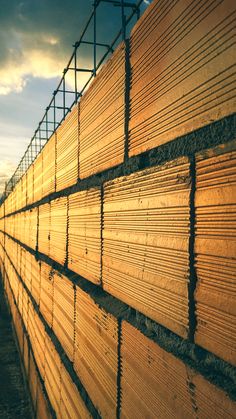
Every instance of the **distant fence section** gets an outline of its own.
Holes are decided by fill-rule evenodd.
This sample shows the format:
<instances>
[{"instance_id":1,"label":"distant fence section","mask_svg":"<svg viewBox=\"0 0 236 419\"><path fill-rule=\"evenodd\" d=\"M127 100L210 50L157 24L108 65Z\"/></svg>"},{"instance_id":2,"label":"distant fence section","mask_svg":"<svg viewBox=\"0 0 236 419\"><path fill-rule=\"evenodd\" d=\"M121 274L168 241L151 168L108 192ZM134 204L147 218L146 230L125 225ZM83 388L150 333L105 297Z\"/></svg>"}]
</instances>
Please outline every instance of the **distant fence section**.
<instances>
[{"instance_id":1,"label":"distant fence section","mask_svg":"<svg viewBox=\"0 0 236 419\"><path fill-rule=\"evenodd\" d=\"M235 222L236 192L235 75L233 41L233 24L235 17L235 2L226 0L202 1L160 1L154 0L133 28L130 38L122 42L95 78L86 92L51 137L33 163L0 207L0 266L37 417L80 418L90 417L115 418L235 418L236 316L236 243Z\"/></svg>"}]
</instances>

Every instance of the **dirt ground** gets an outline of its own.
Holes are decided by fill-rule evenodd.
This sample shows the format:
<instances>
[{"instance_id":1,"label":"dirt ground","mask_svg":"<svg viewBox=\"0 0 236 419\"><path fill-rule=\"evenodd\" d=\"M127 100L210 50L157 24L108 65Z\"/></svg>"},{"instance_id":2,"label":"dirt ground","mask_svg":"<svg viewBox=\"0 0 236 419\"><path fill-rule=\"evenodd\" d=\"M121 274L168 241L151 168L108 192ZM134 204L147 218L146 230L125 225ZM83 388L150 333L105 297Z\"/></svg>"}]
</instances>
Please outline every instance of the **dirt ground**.
<instances>
[{"instance_id":1,"label":"dirt ground","mask_svg":"<svg viewBox=\"0 0 236 419\"><path fill-rule=\"evenodd\" d=\"M1 280L0 277L0 419L31 419L32 417L29 399L24 383L21 369L19 356L13 335L11 324L10 316L9 316L4 298Z\"/></svg>"}]
</instances>

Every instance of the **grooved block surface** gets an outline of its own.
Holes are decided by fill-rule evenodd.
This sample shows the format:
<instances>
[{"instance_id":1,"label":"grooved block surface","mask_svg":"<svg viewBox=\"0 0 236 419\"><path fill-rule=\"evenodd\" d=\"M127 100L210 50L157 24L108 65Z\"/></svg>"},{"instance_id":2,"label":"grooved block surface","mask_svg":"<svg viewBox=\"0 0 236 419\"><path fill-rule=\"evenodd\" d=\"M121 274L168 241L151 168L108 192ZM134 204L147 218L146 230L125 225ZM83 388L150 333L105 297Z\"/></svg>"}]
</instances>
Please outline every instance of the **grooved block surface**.
<instances>
[{"instance_id":1,"label":"grooved block surface","mask_svg":"<svg viewBox=\"0 0 236 419\"><path fill-rule=\"evenodd\" d=\"M40 311L45 319L50 328L51 326L52 328L53 306L53 279L52 270L51 266L47 265L46 263L42 262L41 265L41 273L40 294L40 301L39 305Z\"/></svg>"},{"instance_id":2,"label":"grooved block surface","mask_svg":"<svg viewBox=\"0 0 236 419\"><path fill-rule=\"evenodd\" d=\"M135 155L179 137L232 113L236 111L235 56L234 46L235 28L235 2L231 0L201 0L197 2L190 0L155 0L133 29L131 36L131 89L130 98L131 102L130 123L130 140L129 155Z\"/></svg>"},{"instance_id":3,"label":"grooved block surface","mask_svg":"<svg viewBox=\"0 0 236 419\"><path fill-rule=\"evenodd\" d=\"M25 261L25 273L24 278L22 278L26 286L30 293L31 293L32 283L32 263L33 255L30 254L32 253L26 252Z\"/></svg>"},{"instance_id":4,"label":"grooved block surface","mask_svg":"<svg viewBox=\"0 0 236 419\"><path fill-rule=\"evenodd\" d=\"M88 411L80 394L76 386L73 382L63 365L62 364L61 375L61 391L60 404L59 419L85 419L92 418Z\"/></svg>"},{"instance_id":5,"label":"grooved block surface","mask_svg":"<svg viewBox=\"0 0 236 419\"><path fill-rule=\"evenodd\" d=\"M45 350L45 387L50 401L52 406L55 411L57 418L60 410L60 398L61 376L61 359L48 335L47 335L46 339Z\"/></svg>"},{"instance_id":6,"label":"grooved block surface","mask_svg":"<svg viewBox=\"0 0 236 419\"><path fill-rule=\"evenodd\" d=\"M40 291L40 281L41 275L40 270L41 266L40 262L37 261L35 257L32 257L31 274L32 275L31 280L31 293L36 303L39 305Z\"/></svg>"},{"instance_id":7,"label":"grooved block surface","mask_svg":"<svg viewBox=\"0 0 236 419\"><path fill-rule=\"evenodd\" d=\"M12 216L5 219L5 232L10 235L14 237L15 235L15 216ZM2 231L4 230L2 229L1 229Z\"/></svg>"},{"instance_id":8,"label":"grooved block surface","mask_svg":"<svg viewBox=\"0 0 236 419\"><path fill-rule=\"evenodd\" d=\"M224 146L212 149L197 156L196 169L196 193L195 197L196 213L196 229L195 250L196 256L195 263L198 281L195 294L196 304L197 326L195 342L227 361L236 365L236 224L235 220L236 200L236 140Z\"/></svg>"},{"instance_id":9,"label":"grooved block surface","mask_svg":"<svg viewBox=\"0 0 236 419\"><path fill-rule=\"evenodd\" d=\"M42 387L42 385L38 376L37 377L37 409L36 418L39 419L53 419L51 412L49 408L48 403L45 396L45 392Z\"/></svg>"},{"instance_id":10,"label":"grooved block surface","mask_svg":"<svg viewBox=\"0 0 236 419\"><path fill-rule=\"evenodd\" d=\"M50 235L51 221L50 208L50 204L46 203L47 204L41 205L39 207L39 222L38 243L38 251L48 256L50 255Z\"/></svg>"},{"instance_id":11,"label":"grooved block surface","mask_svg":"<svg viewBox=\"0 0 236 419\"><path fill-rule=\"evenodd\" d=\"M29 323L30 331L30 339L35 359L37 365L42 378L43 380L44 378L45 364L45 344L46 334L44 326L38 315L34 310L33 313L29 313L29 319L30 325Z\"/></svg>"},{"instance_id":12,"label":"grooved block surface","mask_svg":"<svg viewBox=\"0 0 236 419\"><path fill-rule=\"evenodd\" d=\"M111 294L165 326L181 336L186 338L188 331L188 321L189 241L190 183L189 162L187 158L182 158L165 164L105 183L104 191L103 256L103 265L102 278L103 288Z\"/></svg>"},{"instance_id":13,"label":"grooved block surface","mask_svg":"<svg viewBox=\"0 0 236 419\"><path fill-rule=\"evenodd\" d=\"M206 380L205 378L191 371L190 374L193 392L197 409L197 414L200 419L223 419L236 419L236 403L229 399L229 397L220 389Z\"/></svg>"},{"instance_id":14,"label":"grooved block surface","mask_svg":"<svg viewBox=\"0 0 236 419\"><path fill-rule=\"evenodd\" d=\"M170 418L197 418L192 408L192 404L189 392L187 371L184 363L169 353L165 351L132 326L126 322L122 322L121 367L122 365L121 382L121 418L153 418L163 419Z\"/></svg>"},{"instance_id":15,"label":"grooved block surface","mask_svg":"<svg viewBox=\"0 0 236 419\"><path fill-rule=\"evenodd\" d=\"M50 257L59 263L64 265L66 257L66 251L67 229L67 197L62 197L51 201L51 213L50 236Z\"/></svg>"},{"instance_id":16,"label":"grooved block surface","mask_svg":"<svg viewBox=\"0 0 236 419\"><path fill-rule=\"evenodd\" d=\"M24 238L20 237L19 238L20 241L23 241L23 243L30 247L34 250L36 250L37 229L38 217L38 210L37 208L33 208L33 209L26 211L24 217L24 229L25 233L24 234Z\"/></svg>"},{"instance_id":17,"label":"grooved block surface","mask_svg":"<svg viewBox=\"0 0 236 419\"><path fill-rule=\"evenodd\" d=\"M37 157L33 165L34 165L34 202L35 202L39 201L42 197L43 187L43 174L42 157L42 153L40 153Z\"/></svg>"},{"instance_id":18,"label":"grooved block surface","mask_svg":"<svg viewBox=\"0 0 236 419\"><path fill-rule=\"evenodd\" d=\"M35 362L33 358L32 352L30 350L29 363L29 372L28 376L29 386L31 398L33 405L34 409L36 407L37 399L37 373L36 366Z\"/></svg>"},{"instance_id":19,"label":"grooved block surface","mask_svg":"<svg viewBox=\"0 0 236 419\"><path fill-rule=\"evenodd\" d=\"M116 418L117 389L118 343L118 324L117 319L100 308L94 302L91 297L81 290L80 288L76 287L76 317L75 340L75 345L74 368L84 386L89 394L91 399L103 418Z\"/></svg>"},{"instance_id":20,"label":"grooved block surface","mask_svg":"<svg viewBox=\"0 0 236 419\"><path fill-rule=\"evenodd\" d=\"M25 289L23 289L22 292L22 319L25 326L27 329L28 319L28 306L29 298L27 293Z\"/></svg>"},{"instance_id":21,"label":"grooved block surface","mask_svg":"<svg viewBox=\"0 0 236 419\"><path fill-rule=\"evenodd\" d=\"M91 84L88 90L81 99L80 128L80 178L84 178L124 162L124 146L125 136L124 127L125 105L125 47L123 42L115 51L111 58L107 61Z\"/></svg>"},{"instance_id":22,"label":"grooved block surface","mask_svg":"<svg viewBox=\"0 0 236 419\"><path fill-rule=\"evenodd\" d=\"M99 284L101 275L101 193L100 189L92 189L76 193L69 196L69 217L68 240L68 267L72 270L93 282Z\"/></svg>"},{"instance_id":23,"label":"grooved block surface","mask_svg":"<svg viewBox=\"0 0 236 419\"><path fill-rule=\"evenodd\" d=\"M168 418L179 419L186 418L190 419L235 418L235 411L236 404L221 390L209 382L199 374L195 372L187 366L183 362L164 350L128 323L122 321L121 350L121 365L122 369L121 376L121 418L153 418L164 419Z\"/></svg>"},{"instance_id":24,"label":"grooved block surface","mask_svg":"<svg viewBox=\"0 0 236 419\"><path fill-rule=\"evenodd\" d=\"M52 328L55 334L59 340L65 352L71 361L73 361L74 347L75 316L75 293L73 283L68 279L64 276L55 271L52 272L53 278L54 289L53 296L53 323Z\"/></svg>"},{"instance_id":25,"label":"grooved block surface","mask_svg":"<svg viewBox=\"0 0 236 419\"><path fill-rule=\"evenodd\" d=\"M29 367L29 350L28 341L26 336L24 333L24 337L23 354L23 362L25 370L26 377L28 377Z\"/></svg>"},{"instance_id":26,"label":"grooved block surface","mask_svg":"<svg viewBox=\"0 0 236 419\"><path fill-rule=\"evenodd\" d=\"M79 138L78 140L79 130L79 106L78 104L73 107L70 113L68 113L65 119L57 130L56 139L56 190L58 191L68 187L76 183L78 179L78 146Z\"/></svg>"},{"instance_id":27,"label":"grooved block surface","mask_svg":"<svg viewBox=\"0 0 236 419\"><path fill-rule=\"evenodd\" d=\"M15 190L15 194L16 206L16 210L22 209L21 208L21 179L16 185Z\"/></svg>"},{"instance_id":28,"label":"grooved block surface","mask_svg":"<svg viewBox=\"0 0 236 419\"><path fill-rule=\"evenodd\" d=\"M33 203L34 201L34 166L32 163L31 165L27 171L27 204L29 205Z\"/></svg>"},{"instance_id":29,"label":"grooved block surface","mask_svg":"<svg viewBox=\"0 0 236 419\"><path fill-rule=\"evenodd\" d=\"M21 181L21 205L20 203L21 208L24 208L26 206L27 202L27 177L26 173L22 176Z\"/></svg>"},{"instance_id":30,"label":"grooved block surface","mask_svg":"<svg viewBox=\"0 0 236 419\"><path fill-rule=\"evenodd\" d=\"M45 145L42 151L42 164L43 174L42 183L43 181L42 188L42 197L49 195L51 193L55 192L55 188L56 166L56 134L53 134L49 140Z\"/></svg>"}]
</instances>

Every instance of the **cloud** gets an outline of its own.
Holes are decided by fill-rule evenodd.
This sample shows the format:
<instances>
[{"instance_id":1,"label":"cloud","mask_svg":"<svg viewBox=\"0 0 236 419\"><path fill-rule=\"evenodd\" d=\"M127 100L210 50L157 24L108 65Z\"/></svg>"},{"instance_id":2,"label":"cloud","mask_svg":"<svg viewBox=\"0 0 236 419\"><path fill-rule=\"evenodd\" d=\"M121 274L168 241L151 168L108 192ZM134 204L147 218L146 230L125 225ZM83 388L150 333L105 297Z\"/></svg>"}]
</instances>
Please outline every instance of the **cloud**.
<instances>
[{"instance_id":1,"label":"cloud","mask_svg":"<svg viewBox=\"0 0 236 419\"><path fill-rule=\"evenodd\" d=\"M72 52L72 45L77 39L79 35L91 7L90 3L84 4L83 0L67 0L67 2L60 0L29 0L21 1L13 0L9 1L5 0L0 0L0 84L0 95L7 95L12 92L21 92L26 85L30 77L39 77L45 79L60 77L69 57Z\"/></svg>"},{"instance_id":2,"label":"cloud","mask_svg":"<svg viewBox=\"0 0 236 419\"><path fill-rule=\"evenodd\" d=\"M2 194L5 188L5 184L12 174L15 168L15 165L9 160L2 160L4 161L0 161L0 194Z\"/></svg>"},{"instance_id":3,"label":"cloud","mask_svg":"<svg viewBox=\"0 0 236 419\"><path fill-rule=\"evenodd\" d=\"M46 79L50 78L59 77L61 74L61 70L66 61L60 58L56 60L54 55L48 52L41 49L36 50L32 49L27 50L23 51L20 59L16 67L15 64L15 59L9 59L2 67L0 71L0 94L6 95L13 91L18 93L22 91L26 84L29 77L38 77Z\"/></svg>"},{"instance_id":4,"label":"cloud","mask_svg":"<svg viewBox=\"0 0 236 419\"><path fill-rule=\"evenodd\" d=\"M78 39L92 9L92 1L76 0L0 0L0 95L7 95L13 92L21 93L31 77L39 77L45 79L61 77L63 69L66 65L72 52L72 46ZM98 36L100 42L111 41L120 27L120 14L116 7L105 3L98 10ZM92 49L87 46L82 51L82 60L86 66L91 64ZM68 84L73 85L72 74L68 74ZM81 83L87 79L85 75L81 73L80 77ZM92 30L87 36L92 40ZM144 3L149 4L149 0L144 0ZM132 0L133 4L137 1Z\"/></svg>"},{"instance_id":5,"label":"cloud","mask_svg":"<svg viewBox=\"0 0 236 419\"><path fill-rule=\"evenodd\" d=\"M72 52L72 46L79 38L91 11L93 0L0 0L0 107L1 111L0 118L0 158L1 176L0 185L4 183L6 178L11 176L24 152L27 145L44 113L45 109L49 102L65 67ZM104 2L98 11L97 34L97 41L106 43L112 41L121 25L121 15L118 8ZM78 58L78 66L92 68L92 46L84 45L80 50ZM79 73L77 81L79 90L88 79L88 73ZM66 87L74 87L74 73L69 71L66 78ZM93 40L93 30L86 34L86 40ZM98 48L97 54L99 60L105 48ZM73 95L68 94L65 100L73 99ZM140 11L143 12L147 5L143 4ZM63 96L59 94L58 102ZM129 0L134 4L137 0ZM66 103L67 107L71 103Z\"/></svg>"}]
</instances>

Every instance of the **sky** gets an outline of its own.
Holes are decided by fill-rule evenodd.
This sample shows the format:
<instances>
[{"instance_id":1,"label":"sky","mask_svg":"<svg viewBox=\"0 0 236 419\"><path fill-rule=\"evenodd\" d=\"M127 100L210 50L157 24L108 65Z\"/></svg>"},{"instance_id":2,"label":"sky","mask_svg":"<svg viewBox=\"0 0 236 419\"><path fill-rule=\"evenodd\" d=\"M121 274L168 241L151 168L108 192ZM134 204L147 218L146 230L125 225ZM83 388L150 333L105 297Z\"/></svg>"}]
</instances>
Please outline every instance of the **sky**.
<instances>
[{"instance_id":1,"label":"sky","mask_svg":"<svg viewBox=\"0 0 236 419\"><path fill-rule=\"evenodd\" d=\"M92 9L93 0L0 0L0 196L3 190L6 181L12 176L43 114L62 75L64 69L73 51L72 45L78 40ZM98 10L98 42L106 42L114 36L120 24L120 9L109 4L105 3ZM82 67L91 65L91 55L92 51L90 45L80 49L79 63ZM148 6L149 1L145 0L142 11ZM92 33L88 32L88 40ZM130 1L136 4L135 0Z\"/></svg>"}]
</instances>

